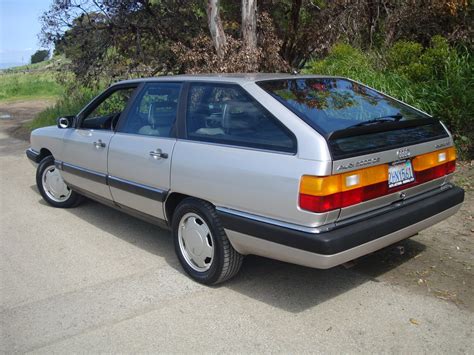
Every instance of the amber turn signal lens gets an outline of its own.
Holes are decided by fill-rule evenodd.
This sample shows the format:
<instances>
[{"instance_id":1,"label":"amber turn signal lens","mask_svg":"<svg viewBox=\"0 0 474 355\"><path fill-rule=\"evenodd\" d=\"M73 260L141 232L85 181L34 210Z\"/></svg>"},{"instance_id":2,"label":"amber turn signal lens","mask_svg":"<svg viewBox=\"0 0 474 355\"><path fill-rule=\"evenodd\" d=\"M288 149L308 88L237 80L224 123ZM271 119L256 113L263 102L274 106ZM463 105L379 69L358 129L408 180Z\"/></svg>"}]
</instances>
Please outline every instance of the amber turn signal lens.
<instances>
[{"instance_id":1,"label":"amber turn signal lens","mask_svg":"<svg viewBox=\"0 0 474 355\"><path fill-rule=\"evenodd\" d=\"M456 160L456 152L454 147L450 147L445 149L417 156L412 161L414 171L421 171L452 161Z\"/></svg>"}]
</instances>

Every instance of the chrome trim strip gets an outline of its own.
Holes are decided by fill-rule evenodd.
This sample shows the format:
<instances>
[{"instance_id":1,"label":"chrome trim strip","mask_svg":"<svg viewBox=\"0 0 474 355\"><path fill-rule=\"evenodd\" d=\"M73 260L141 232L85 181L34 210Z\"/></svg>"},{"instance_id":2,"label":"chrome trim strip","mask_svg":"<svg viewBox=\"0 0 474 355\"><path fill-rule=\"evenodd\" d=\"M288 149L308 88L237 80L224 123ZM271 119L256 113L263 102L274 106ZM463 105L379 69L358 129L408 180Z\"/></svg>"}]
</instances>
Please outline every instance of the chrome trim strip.
<instances>
[{"instance_id":1,"label":"chrome trim strip","mask_svg":"<svg viewBox=\"0 0 474 355\"><path fill-rule=\"evenodd\" d=\"M115 188L128 192L136 194L141 196L163 202L166 198L168 192L164 190L137 183L124 179L109 175L107 181L109 186Z\"/></svg>"}]
</instances>

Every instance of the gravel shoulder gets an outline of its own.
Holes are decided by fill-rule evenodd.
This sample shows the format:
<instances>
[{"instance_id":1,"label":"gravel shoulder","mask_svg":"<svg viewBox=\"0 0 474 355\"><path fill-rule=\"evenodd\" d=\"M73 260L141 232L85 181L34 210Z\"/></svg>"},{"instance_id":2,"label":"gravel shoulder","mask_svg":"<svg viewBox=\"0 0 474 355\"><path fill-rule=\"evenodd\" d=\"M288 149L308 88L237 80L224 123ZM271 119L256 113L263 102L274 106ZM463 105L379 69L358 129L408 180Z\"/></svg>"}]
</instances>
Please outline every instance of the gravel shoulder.
<instances>
[{"instance_id":1,"label":"gravel shoulder","mask_svg":"<svg viewBox=\"0 0 474 355\"><path fill-rule=\"evenodd\" d=\"M467 189L466 202L458 214L402 243L406 253L399 255L391 248L357 260L349 268L339 267L328 270L315 270L252 256L246 258L242 271L237 278L219 287L205 287L195 283L183 274L176 259L170 234L153 226L96 203L88 202L75 209L61 210L49 207L42 201L34 183L34 171L24 154L29 142L10 136L14 132L47 103L24 103L7 106L0 103L0 111L14 118L0 121L0 352L68 353L75 352L327 352L397 352L469 353L473 351L474 308L473 241L474 237L472 184L474 171L472 163L460 163L456 180Z\"/></svg>"}]
</instances>

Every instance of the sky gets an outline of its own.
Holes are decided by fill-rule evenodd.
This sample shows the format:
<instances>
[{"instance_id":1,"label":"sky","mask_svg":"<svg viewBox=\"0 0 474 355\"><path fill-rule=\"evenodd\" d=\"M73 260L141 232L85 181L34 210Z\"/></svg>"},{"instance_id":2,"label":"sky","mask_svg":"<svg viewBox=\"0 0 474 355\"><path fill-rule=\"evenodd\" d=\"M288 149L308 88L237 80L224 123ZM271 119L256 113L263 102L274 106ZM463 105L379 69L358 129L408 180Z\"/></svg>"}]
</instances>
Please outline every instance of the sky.
<instances>
[{"instance_id":1,"label":"sky","mask_svg":"<svg viewBox=\"0 0 474 355\"><path fill-rule=\"evenodd\" d=\"M12 66L28 64L31 56L40 46L38 35L41 29L39 18L44 11L48 9L53 0L0 0L0 69Z\"/></svg>"}]
</instances>

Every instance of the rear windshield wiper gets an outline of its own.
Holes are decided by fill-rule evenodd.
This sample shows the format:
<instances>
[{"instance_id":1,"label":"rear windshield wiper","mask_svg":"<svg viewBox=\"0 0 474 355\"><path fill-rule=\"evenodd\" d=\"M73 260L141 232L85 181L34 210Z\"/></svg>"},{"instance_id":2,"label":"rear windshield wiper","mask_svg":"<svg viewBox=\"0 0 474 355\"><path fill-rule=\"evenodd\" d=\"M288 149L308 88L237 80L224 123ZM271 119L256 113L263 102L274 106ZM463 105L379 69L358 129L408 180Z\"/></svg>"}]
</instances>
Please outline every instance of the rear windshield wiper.
<instances>
[{"instance_id":1,"label":"rear windshield wiper","mask_svg":"<svg viewBox=\"0 0 474 355\"><path fill-rule=\"evenodd\" d=\"M399 113L396 114L383 116L378 118L366 121L353 125L347 128L365 126L379 123L390 122L396 122L400 121L403 117L403 115Z\"/></svg>"}]
</instances>

